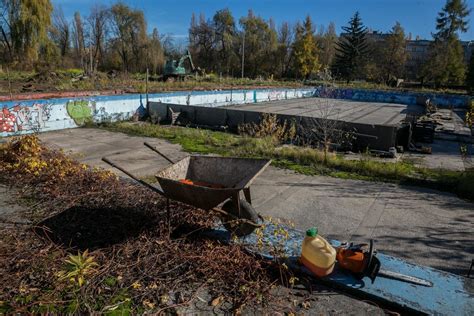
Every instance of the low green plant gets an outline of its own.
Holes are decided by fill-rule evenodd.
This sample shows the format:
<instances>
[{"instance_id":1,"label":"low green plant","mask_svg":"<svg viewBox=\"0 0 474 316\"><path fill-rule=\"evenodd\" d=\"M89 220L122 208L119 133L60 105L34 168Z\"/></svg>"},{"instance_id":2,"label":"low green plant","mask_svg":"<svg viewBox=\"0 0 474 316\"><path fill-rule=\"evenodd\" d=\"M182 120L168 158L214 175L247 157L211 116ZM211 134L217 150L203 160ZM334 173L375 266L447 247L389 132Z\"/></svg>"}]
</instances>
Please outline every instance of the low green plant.
<instances>
[{"instance_id":1,"label":"low green plant","mask_svg":"<svg viewBox=\"0 0 474 316\"><path fill-rule=\"evenodd\" d=\"M68 69L64 69L56 70L57 73L64 76L69 77L76 77L84 74L84 70L83 69L75 68L70 68Z\"/></svg>"},{"instance_id":2,"label":"low green plant","mask_svg":"<svg viewBox=\"0 0 474 316\"><path fill-rule=\"evenodd\" d=\"M65 260L66 265L65 270L58 271L58 276L60 280L68 280L72 283L80 287L85 284L88 276L92 274L96 271L95 268L99 265L94 261L94 257L89 255L88 250L86 250L82 253L80 252L76 255L69 255L68 259Z\"/></svg>"},{"instance_id":3,"label":"low green plant","mask_svg":"<svg viewBox=\"0 0 474 316\"><path fill-rule=\"evenodd\" d=\"M14 70L10 69L8 72L5 68L0 73L0 80L8 80L8 78L13 81L20 80L27 80L35 76L37 72L31 71L22 71Z\"/></svg>"}]
</instances>

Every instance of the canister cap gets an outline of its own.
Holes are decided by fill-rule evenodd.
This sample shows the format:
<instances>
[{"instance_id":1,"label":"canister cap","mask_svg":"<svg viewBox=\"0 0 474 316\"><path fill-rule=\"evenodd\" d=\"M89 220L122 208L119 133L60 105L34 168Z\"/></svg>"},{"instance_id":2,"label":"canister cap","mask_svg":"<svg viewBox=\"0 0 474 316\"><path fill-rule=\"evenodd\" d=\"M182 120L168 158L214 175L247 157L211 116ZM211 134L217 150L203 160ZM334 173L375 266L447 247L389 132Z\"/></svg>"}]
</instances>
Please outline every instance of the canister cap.
<instances>
[{"instance_id":1,"label":"canister cap","mask_svg":"<svg viewBox=\"0 0 474 316\"><path fill-rule=\"evenodd\" d=\"M316 237L318 233L318 229L315 227L313 227L309 229L306 232L306 236L312 237Z\"/></svg>"}]
</instances>

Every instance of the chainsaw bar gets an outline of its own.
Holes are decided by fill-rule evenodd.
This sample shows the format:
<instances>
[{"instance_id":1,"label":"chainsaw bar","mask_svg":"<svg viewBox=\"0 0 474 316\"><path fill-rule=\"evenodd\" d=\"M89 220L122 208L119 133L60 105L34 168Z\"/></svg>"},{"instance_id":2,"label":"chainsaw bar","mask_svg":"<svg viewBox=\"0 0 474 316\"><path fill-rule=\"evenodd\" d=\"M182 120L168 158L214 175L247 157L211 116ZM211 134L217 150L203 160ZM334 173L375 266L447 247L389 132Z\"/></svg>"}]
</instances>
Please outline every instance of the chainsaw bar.
<instances>
[{"instance_id":1,"label":"chainsaw bar","mask_svg":"<svg viewBox=\"0 0 474 316\"><path fill-rule=\"evenodd\" d=\"M387 278L400 281L414 284L428 287L432 287L433 283L429 281L419 278L412 276L406 275L391 271L385 270L380 269L378 272L378 276L381 277Z\"/></svg>"}]
</instances>

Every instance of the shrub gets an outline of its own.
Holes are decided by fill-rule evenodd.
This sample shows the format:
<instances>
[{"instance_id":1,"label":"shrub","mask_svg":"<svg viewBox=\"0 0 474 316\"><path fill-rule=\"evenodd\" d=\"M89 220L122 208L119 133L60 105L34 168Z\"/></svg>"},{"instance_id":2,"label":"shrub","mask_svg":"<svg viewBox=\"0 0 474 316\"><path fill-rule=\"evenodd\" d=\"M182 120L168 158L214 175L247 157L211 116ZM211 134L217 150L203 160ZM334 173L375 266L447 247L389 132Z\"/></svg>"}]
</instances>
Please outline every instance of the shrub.
<instances>
[{"instance_id":1,"label":"shrub","mask_svg":"<svg viewBox=\"0 0 474 316\"><path fill-rule=\"evenodd\" d=\"M468 128L472 128L474 123L474 99L471 103L469 108L467 112L465 118L466 125L470 127Z\"/></svg>"},{"instance_id":2,"label":"shrub","mask_svg":"<svg viewBox=\"0 0 474 316\"><path fill-rule=\"evenodd\" d=\"M239 125L238 130L239 134L247 136L261 138L270 137L274 142L279 143L290 142L294 140L296 135L296 124L293 122L289 124L286 120L281 123L275 114L268 113L264 113L261 120L258 124L256 123L248 123Z\"/></svg>"}]
</instances>

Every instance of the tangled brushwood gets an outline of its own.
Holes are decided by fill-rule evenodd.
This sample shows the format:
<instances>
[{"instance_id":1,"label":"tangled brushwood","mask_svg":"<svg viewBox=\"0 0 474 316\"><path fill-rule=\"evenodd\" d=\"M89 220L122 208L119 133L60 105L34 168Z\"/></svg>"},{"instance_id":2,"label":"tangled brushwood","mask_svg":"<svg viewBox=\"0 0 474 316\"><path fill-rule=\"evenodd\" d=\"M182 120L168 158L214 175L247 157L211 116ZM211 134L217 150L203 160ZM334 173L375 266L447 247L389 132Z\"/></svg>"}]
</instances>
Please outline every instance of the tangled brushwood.
<instances>
[{"instance_id":1,"label":"tangled brushwood","mask_svg":"<svg viewBox=\"0 0 474 316\"><path fill-rule=\"evenodd\" d=\"M166 201L154 193L122 179L107 171L92 168L70 158L62 152L44 147L35 136L25 136L11 140L0 148L0 181L15 188L21 198L27 198L29 212L23 215L35 225L0 225L0 313L80 313L103 312L131 313L154 312L175 312L178 307L191 305L206 294L213 306L226 302L230 310L237 311L244 306L264 306L272 300L271 289L288 278L278 264L258 259L248 254L239 245L227 245L205 237L200 232L214 225L214 219L209 213L178 203L171 203L171 215L169 223L166 216Z\"/></svg>"},{"instance_id":2,"label":"tangled brushwood","mask_svg":"<svg viewBox=\"0 0 474 316\"><path fill-rule=\"evenodd\" d=\"M288 123L287 120L280 122L275 114L263 113L262 117L259 123L245 123L238 126L238 131L240 135L242 135L260 138L268 137L272 139L275 143L281 143L290 142L294 140L296 136L297 132L295 122Z\"/></svg>"}]
</instances>

